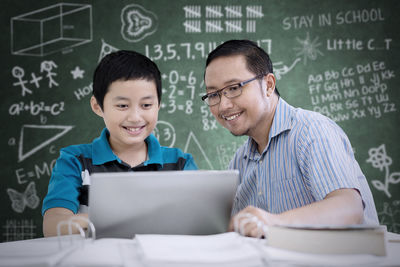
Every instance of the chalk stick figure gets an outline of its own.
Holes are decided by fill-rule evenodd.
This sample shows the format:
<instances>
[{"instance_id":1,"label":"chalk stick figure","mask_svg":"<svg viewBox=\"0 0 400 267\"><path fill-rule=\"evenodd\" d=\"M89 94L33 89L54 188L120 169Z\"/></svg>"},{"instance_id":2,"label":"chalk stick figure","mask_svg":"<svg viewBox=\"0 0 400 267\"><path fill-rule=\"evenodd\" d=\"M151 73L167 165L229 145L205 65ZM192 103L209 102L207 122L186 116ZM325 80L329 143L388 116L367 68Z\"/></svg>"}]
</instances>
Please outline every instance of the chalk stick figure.
<instances>
[{"instance_id":1,"label":"chalk stick figure","mask_svg":"<svg viewBox=\"0 0 400 267\"><path fill-rule=\"evenodd\" d=\"M27 80L23 80L25 73L24 69L18 66L15 66L12 70L12 76L18 79L18 82L13 83L14 86L21 86L22 90L22 96L25 96L25 92L26 93L32 94L32 91L24 85L28 82Z\"/></svg>"},{"instance_id":2,"label":"chalk stick figure","mask_svg":"<svg viewBox=\"0 0 400 267\"><path fill-rule=\"evenodd\" d=\"M53 78L53 76L57 76L58 75L54 72L52 72L53 68L57 68L58 67L55 63L54 61L44 61L41 63L41 67L40 72L45 72L46 74L46 78L50 79L49 80L49 88L53 87L51 86L53 85L58 86L58 84Z\"/></svg>"}]
</instances>

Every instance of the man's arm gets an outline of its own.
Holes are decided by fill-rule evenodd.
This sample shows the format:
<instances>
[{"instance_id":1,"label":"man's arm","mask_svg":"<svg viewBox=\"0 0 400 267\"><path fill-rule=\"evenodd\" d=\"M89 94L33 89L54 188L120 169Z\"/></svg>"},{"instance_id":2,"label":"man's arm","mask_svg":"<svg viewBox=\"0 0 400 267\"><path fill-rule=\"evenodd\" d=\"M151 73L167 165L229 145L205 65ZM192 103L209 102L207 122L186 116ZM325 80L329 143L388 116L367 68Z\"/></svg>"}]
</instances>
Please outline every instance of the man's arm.
<instances>
[{"instance_id":1,"label":"man's arm","mask_svg":"<svg viewBox=\"0 0 400 267\"><path fill-rule=\"evenodd\" d=\"M59 222L63 221L67 221L73 218L75 218L74 222L78 223L83 229L87 229L88 225L86 219L88 219L88 214L74 214L71 210L64 208L51 208L46 211L43 218L43 233L45 237L53 236L57 236L57 226ZM60 231L62 235L69 234L68 225L65 225L61 227ZM72 234L77 234L79 233L78 229L74 226L72 226Z\"/></svg>"},{"instance_id":2,"label":"man's arm","mask_svg":"<svg viewBox=\"0 0 400 267\"><path fill-rule=\"evenodd\" d=\"M243 214L248 213L255 216L265 224L268 225L291 224L316 224L335 225L358 224L362 223L363 219L363 206L361 197L358 191L354 189L338 189L328 194L323 200L298 208L284 212L280 214L273 214L259 208L248 206L237 214L232 218L228 229L233 232L233 223L236 218L239 218L239 222L244 219ZM244 235L256 237L258 233L258 230L255 222L247 223L244 229Z\"/></svg>"}]
</instances>

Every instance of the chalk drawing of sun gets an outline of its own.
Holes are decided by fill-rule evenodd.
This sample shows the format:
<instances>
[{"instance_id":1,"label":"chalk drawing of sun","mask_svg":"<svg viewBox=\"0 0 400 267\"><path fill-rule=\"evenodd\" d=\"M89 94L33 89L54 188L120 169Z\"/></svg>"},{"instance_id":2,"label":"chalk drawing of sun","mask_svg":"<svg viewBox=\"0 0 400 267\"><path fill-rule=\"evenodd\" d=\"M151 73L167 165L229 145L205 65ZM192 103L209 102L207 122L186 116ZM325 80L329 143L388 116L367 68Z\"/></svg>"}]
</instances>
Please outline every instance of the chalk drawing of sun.
<instances>
[{"instance_id":1,"label":"chalk drawing of sun","mask_svg":"<svg viewBox=\"0 0 400 267\"><path fill-rule=\"evenodd\" d=\"M297 53L296 52L296 56L302 56L303 58L304 65L306 65L308 59L313 61L317 59L318 55L323 55L323 53L317 48L322 45L321 44L318 40L320 38L316 37L311 41L310 37L308 31L305 39L301 39L298 37L296 37L297 42L302 46L298 47L293 48Z\"/></svg>"}]
</instances>

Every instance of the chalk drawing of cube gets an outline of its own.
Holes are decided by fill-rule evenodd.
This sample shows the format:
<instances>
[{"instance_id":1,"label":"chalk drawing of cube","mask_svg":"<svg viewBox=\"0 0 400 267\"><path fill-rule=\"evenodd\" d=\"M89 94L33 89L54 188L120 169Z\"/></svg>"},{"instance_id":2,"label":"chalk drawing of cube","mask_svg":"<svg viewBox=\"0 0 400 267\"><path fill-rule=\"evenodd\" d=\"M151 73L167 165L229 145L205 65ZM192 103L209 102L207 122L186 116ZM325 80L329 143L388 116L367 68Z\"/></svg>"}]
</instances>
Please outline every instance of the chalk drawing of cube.
<instances>
[{"instance_id":1,"label":"chalk drawing of cube","mask_svg":"<svg viewBox=\"0 0 400 267\"><path fill-rule=\"evenodd\" d=\"M87 43L92 41L92 9L91 5L66 3L61 3L50 6L11 18L11 53L17 55L43 56Z\"/></svg>"}]
</instances>

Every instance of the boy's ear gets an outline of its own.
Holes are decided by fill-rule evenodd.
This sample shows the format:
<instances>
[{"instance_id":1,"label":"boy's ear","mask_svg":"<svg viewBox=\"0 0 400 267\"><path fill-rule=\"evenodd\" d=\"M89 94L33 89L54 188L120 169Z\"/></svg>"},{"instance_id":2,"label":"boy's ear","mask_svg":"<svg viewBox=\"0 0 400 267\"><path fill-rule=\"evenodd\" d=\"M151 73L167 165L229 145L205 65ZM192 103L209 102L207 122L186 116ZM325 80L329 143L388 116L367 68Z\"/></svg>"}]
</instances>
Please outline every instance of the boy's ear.
<instances>
[{"instance_id":1,"label":"boy's ear","mask_svg":"<svg viewBox=\"0 0 400 267\"><path fill-rule=\"evenodd\" d=\"M90 104L93 112L97 114L98 116L103 117L103 112L95 97L93 95L90 100Z\"/></svg>"}]
</instances>

